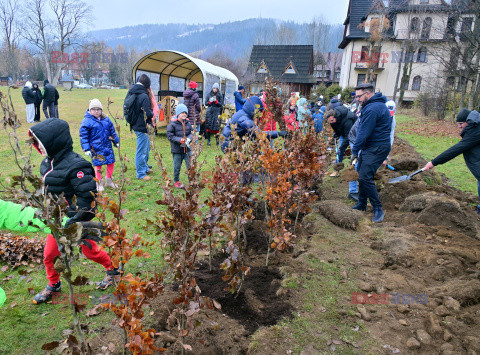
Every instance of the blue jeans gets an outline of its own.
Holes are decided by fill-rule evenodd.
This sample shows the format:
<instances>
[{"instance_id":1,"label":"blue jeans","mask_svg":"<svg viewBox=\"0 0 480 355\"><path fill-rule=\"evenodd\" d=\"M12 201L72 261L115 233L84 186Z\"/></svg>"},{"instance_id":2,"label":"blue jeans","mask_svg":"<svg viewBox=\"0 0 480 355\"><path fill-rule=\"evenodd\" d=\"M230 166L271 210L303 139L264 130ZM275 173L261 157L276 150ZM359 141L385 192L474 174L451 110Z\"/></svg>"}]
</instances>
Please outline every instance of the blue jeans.
<instances>
[{"instance_id":1,"label":"blue jeans","mask_svg":"<svg viewBox=\"0 0 480 355\"><path fill-rule=\"evenodd\" d=\"M182 163L185 160L186 168L189 169L190 163L190 152L187 153L173 153L173 158L174 178L174 182L180 181L179 180Z\"/></svg>"},{"instance_id":2,"label":"blue jeans","mask_svg":"<svg viewBox=\"0 0 480 355\"><path fill-rule=\"evenodd\" d=\"M337 158L336 162L341 162L343 161L343 157L345 153L347 145L345 148L341 149L340 148L345 140L349 139L342 136L340 136L338 142L338 150L337 155L336 159Z\"/></svg>"},{"instance_id":3,"label":"blue jeans","mask_svg":"<svg viewBox=\"0 0 480 355\"><path fill-rule=\"evenodd\" d=\"M374 181L374 177L378 169L389 154L391 148L390 144L385 144L385 145L369 148L362 151L358 161L359 183L359 204L366 206L367 204L367 199L369 199L375 211L382 208L382 207Z\"/></svg>"},{"instance_id":4,"label":"blue jeans","mask_svg":"<svg viewBox=\"0 0 480 355\"><path fill-rule=\"evenodd\" d=\"M135 162L137 177L139 180L146 176L147 172L149 171L148 164L149 155L150 149L150 144L149 140L148 133L146 133L135 131L137 138L137 145L135 158Z\"/></svg>"},{"instance_id":5,"label":"blue jeans","mask_svg":"<svg viewBox=\"0 0 480 355\"><path fill-rule=\"evenodd\" d=\"M350 181L349 184L349 193L358 193L358 181ZM354 165L355 171L359 171L357 170L358 164L358 162ZM353 151L353 144L350 143L350 147ZM360 156L360 153L359 154Z\"/></svg>"}]
</instances>

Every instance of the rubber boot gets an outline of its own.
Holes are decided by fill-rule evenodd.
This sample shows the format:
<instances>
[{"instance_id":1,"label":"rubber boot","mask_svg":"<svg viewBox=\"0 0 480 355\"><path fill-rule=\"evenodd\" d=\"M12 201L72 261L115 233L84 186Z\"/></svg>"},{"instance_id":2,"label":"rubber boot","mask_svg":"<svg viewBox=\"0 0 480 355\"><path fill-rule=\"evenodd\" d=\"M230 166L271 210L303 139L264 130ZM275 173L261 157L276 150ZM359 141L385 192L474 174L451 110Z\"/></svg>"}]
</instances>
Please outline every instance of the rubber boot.
<instances>
[{"instance_id":1,"label":"rubber boot","mask_svg":"<svg viewBox=\"0 0 480 355\"><path fill-rule=\"evenodd\" d=\"M360 204L362 203L357 203L356 205L351 208L357 210L362 211L366 211L366 205Z\"/></svg>"},{"instance_id":2,"label":"rubber boot","mask_svg":"<svg viewBox=\"0 0 480 355\"><path fill-rule=\"evenodd\" d=\"M106 182L105 186L109 188L117 189L119 187L114 183L113 178L106 178Z\"/></svg>"},{"instance_id":3,"label":"rubber boot","mask_svg":"<svg viewBox=\"0 0 480 355\"><path fill-rule=\"evenodd\" d=\"M100 192L104 191L103 180L104 179L100 180L101 181L97 182L97 192Z\"/></svg>"}]
</instances>

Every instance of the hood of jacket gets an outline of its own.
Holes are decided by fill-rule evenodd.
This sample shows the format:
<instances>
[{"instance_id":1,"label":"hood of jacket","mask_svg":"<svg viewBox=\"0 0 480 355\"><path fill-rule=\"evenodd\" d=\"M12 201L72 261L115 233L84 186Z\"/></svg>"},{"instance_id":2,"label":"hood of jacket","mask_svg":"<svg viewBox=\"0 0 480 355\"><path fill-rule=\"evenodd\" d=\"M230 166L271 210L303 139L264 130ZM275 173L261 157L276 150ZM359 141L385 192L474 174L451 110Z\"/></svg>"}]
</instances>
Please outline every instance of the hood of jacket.
<instances>
[{"instance_id":1,"label":"hood of jacket","mask_svg":"<svg viewBox=\"0 0 480 355\"><path fill-rule=\"evenodd\" d=\"M470 113L467 117L466 122L470 125L478 125L480 122L480 113L475 110L474 110L470 112Z\"/></svg>"},{"instance_id":2,"label":"hood of jacket","mask_svg":"<svg viewBox=\"0 0 480 355\"><path fill-rule=\"evenodd\" d=\"M183 97L186 98L191 98L196 92L197 94L199 93L195 90L191 88L188 89L183 92Z\"/></svg>"},{"instance_id":3,"label":"hood of jacket","mask_svg":"<svg viewBox=\"0 0 480 355\"><path fill-rule=\"evenodd\" d=\"M140 94L144 93L145 94L148 96L147 90L142 84L136 83L129 89L129 93L134 94Z\"/></svg>"},{"instance_id":4,"label":"hood of jacket","mask_svg":"<svg viewBox=\"0 0 480 355\"><path fill-rule=\"evenodd\" d=\"M302 98L297 101L297 106L299 107L303 107L304 105L307 101L307 99L306 98Z\"/></svg>"},{"instance_id":5,"label":"hood of jacket","mask_svg":"<svg viewBox=\"0 0 480 355\"><path fill-rule=\"evenodd\" d=\"M41 154L57 160L60 157L66 153L73 150L73 143L68 124L67 122L57 118L50 118L31 127L28 134L33 138L35 147Z\"/></svg>"},{"instance_id":6,"label":"hood of jacket","mask_svg":"<svg viewBox=\"0 0 480 355\"><path fill-rule=\"evenodd\" d=\"M264 107L262 102L260 98L256 96L253 96L248 98L243 106L242 110L251 118L253 118L255 114L255 111L258 110L262 111Z\"/></svg>"},{"instance_id":7,"label":"hood of jacket","mask_svg":"<svg viewBox=\"0 0 480 355\"><path fill-rule=\"evenodd\" d=\"M362 105L364 107L371 103L378 102L385 104L386 104L387 99L386 98L381 92L377 92L368 100Z\"/></svg>"},{"instance_id":8,"label":"hood of jacket","mask_svg":"<svg viewBox=\"0 0 480 355\"><path fill-rule=\"evenodd\" d=\"M342 106L335 107L334 110L337 111L337 124L340 120L340 122L346 119L349 111L344 105L340 105Z\"/></svg>"}]
</instances>

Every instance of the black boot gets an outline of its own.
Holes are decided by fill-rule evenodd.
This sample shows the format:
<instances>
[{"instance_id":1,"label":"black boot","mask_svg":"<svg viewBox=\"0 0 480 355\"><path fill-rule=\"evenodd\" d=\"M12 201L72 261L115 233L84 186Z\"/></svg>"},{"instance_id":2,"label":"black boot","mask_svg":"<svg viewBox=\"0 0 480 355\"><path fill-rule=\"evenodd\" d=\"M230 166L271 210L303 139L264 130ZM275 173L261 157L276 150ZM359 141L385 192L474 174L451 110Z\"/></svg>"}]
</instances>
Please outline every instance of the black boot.
<instances>
[{"instance_id":1,"label":"black boot","mask_svg":"<svg viewBox=\"0 0 480 355\"><path fill-rule=\"evenodd\" d=\"M356 205L351 208L353 209L361 211L366 211L366 205L365 205L361 203L357 203Z\"/></svg>"}]
</instances>

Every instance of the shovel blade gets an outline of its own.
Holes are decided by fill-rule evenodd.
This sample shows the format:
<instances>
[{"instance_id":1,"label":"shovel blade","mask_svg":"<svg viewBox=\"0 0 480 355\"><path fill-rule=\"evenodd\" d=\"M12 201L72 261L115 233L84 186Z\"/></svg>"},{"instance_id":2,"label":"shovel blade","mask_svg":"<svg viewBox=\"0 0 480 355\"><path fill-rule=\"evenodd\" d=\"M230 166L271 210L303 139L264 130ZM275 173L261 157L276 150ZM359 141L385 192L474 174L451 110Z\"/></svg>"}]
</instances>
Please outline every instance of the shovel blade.
<instances>
[{"instance_id":1,"label":"shovel blade","mask_svg":"<svg viewBox=\"0 0 480 355\"><path fill-rule=\"evenodd\" d=\"M405 175L395 178L389 180L389 183L394 184L394 183L398 183L404 181L410 180L410 176L408 175Z\"/></svg>"}]
</instances>

